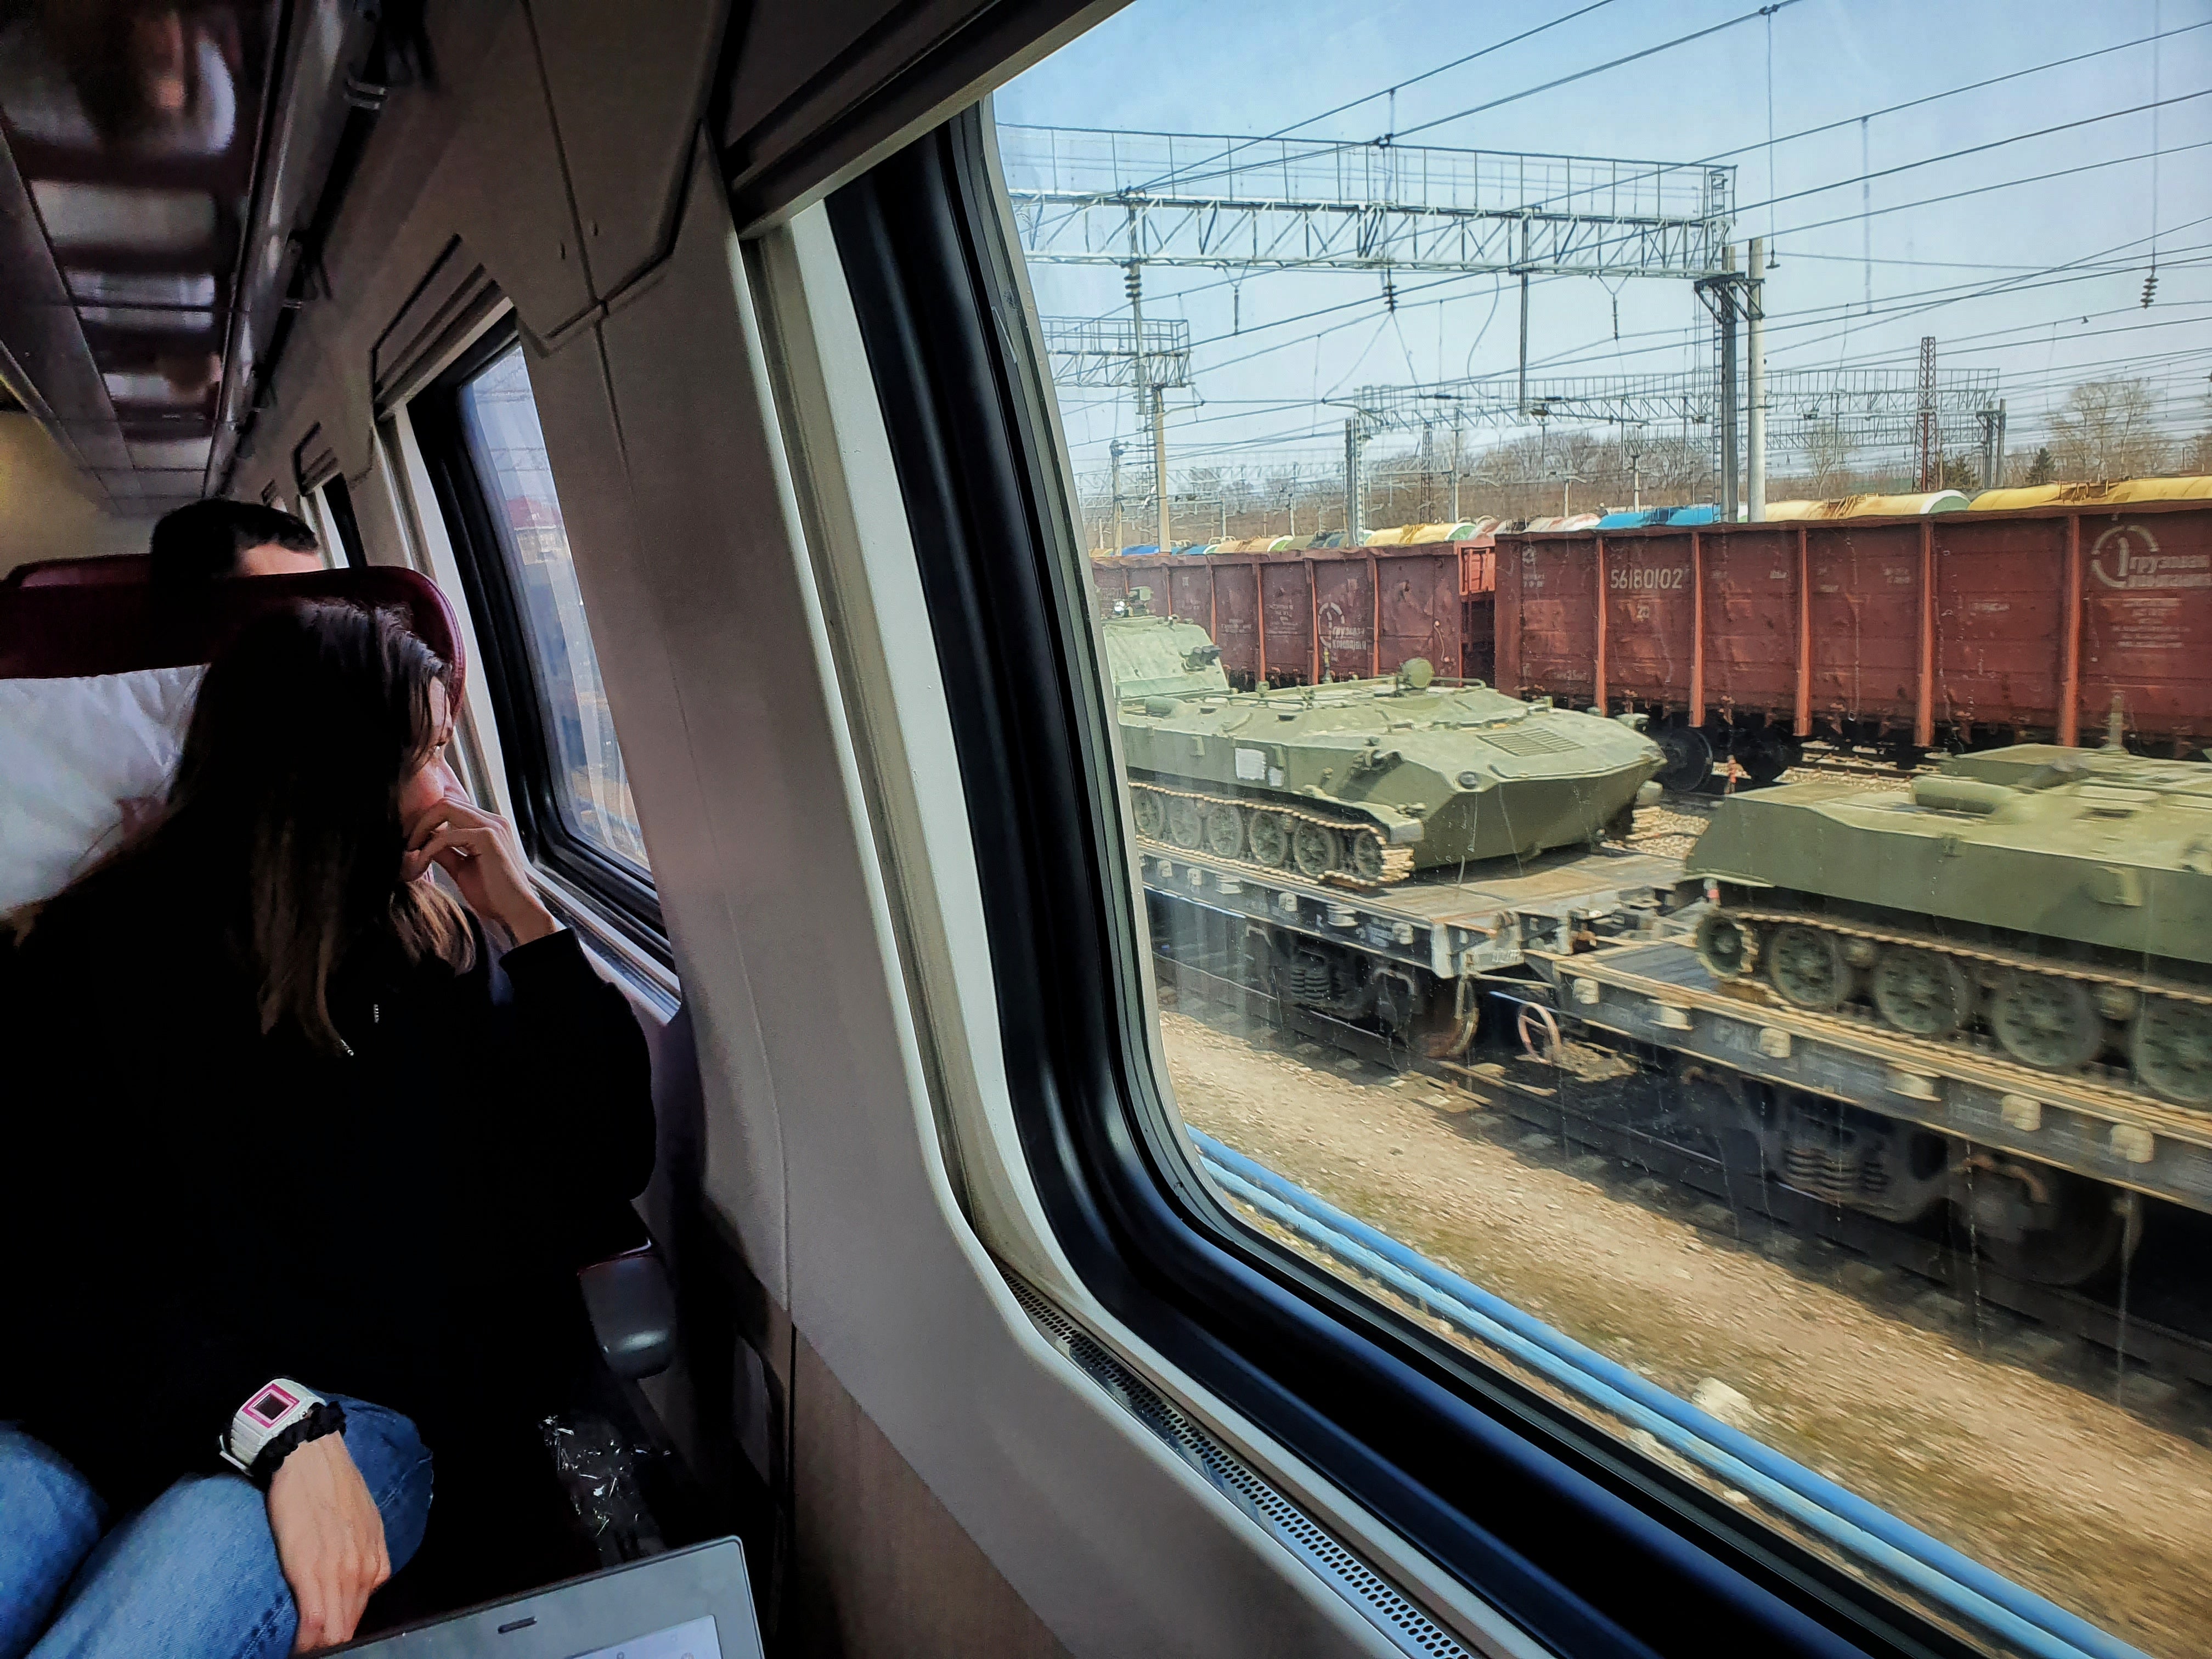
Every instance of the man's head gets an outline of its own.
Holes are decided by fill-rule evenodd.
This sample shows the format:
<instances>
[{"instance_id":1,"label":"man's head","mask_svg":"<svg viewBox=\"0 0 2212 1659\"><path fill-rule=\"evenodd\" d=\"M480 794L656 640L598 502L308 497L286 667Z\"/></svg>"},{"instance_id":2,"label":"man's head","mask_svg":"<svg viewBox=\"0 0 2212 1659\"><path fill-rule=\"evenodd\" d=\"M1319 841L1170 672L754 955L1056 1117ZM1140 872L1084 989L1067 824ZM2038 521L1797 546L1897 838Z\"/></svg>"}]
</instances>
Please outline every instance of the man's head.
<instances>
[{"instance_id":1,"label":"man's head","mask_svg":"<svg viewBox=\"0 0 2212 1659\"><path fill-rule=\"evenodd\" d=\"M192 502L167 513L155 523L150 543L153 580L161 583L183 584L222 577L296 574L324 568L317 539L305 522L289 514L258 503L214 498Z\"/></svg>"}]
</instances>

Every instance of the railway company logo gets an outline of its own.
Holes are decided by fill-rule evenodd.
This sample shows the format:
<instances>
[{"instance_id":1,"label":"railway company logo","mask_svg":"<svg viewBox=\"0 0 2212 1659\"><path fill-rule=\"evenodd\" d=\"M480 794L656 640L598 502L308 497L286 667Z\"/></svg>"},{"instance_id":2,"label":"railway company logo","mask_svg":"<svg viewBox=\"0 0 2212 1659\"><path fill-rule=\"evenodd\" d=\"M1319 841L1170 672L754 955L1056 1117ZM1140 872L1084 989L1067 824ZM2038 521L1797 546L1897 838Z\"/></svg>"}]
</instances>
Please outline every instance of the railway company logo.
<instances>
[{"instance_id":1,"label":"railway company logo","mask_svg":"<svg viewBox=\"0 0 2212 1659\"><path fill-rule=\"evenodd\" d=\"M2116 526L2106 531L2094 544L2089 560L2090 572L2107 588L2129 592L2212 588L2212 554L2165 554L2146 526L2135 524Z\"/></svg>"}]
</instances>

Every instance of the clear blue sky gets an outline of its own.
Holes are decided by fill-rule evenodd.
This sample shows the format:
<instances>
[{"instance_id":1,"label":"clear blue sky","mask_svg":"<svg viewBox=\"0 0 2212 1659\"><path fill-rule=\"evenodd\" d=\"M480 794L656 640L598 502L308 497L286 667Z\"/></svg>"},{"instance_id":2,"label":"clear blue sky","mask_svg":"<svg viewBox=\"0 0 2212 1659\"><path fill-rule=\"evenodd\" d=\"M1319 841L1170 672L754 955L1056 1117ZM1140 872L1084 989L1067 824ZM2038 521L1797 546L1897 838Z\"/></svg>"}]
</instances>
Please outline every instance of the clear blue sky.
<instances>
[{"instance_id":1,"label":"clear blue sky","mask_svg":"<svg viewBox=\"0 0 2212 1659\"><path fill-rule=\"evenodd\" d=\"M2158 164L2159 290L2148 311L2139 305L2153 228L2152 162L2143 159L1923 207L1909 203L2152 150L2154 116L2138 112L1872 180L1871 267L1863 262L1861 114L2010 71L2212 21L2212 0L1798 0L1773 16L1421 133L1420 144L1691 161L1737 151L1737 238L1775 230L1778 264L1766 274L1771 367L1910 365L1922 334L1936 335L1943 366L2000 370L2017 446L2081 378L2141 373L2162 388L2166 423L2179 433L2212 425L2212 149L2179 149L2212 140L2212 96L2168 105L2155 116ZM1589 0L1139 0L998 94L1000 122L1189 133L1267 134L1578 9ZM1196 341L1196 393L1174 398L1171 464L1331 454L1343 416L1316 401L1357 386L1510 371L1516 358L1517 304L1510 278L1407 278L1393 317L1374 276L1298 272L1251 276L1232 287L1214 271L1149 270L1147 314L1188 316ZM2152 101L2177 96L2212 88L2212 26L1869 121L1863 165L1874 171ZM1297 137L1358 140L1435 120L1753 10L1753 0L1610 0L1590 13L1449 73L1297 131ZM1682 282L1631 281L1614 296L1591 278L1539 282L1532 294L1531 372L1592 374L1686 371L1711 350L1697 301ZM1050 314L1115 314L1124 304L1118 270L1041 265L1033 271L1041 308ZM1137 430L1128 398L1070 392L1063 399L1079 469L1101 465L1107 439ZM1832 133L1768 146L1770 27L1773 133L1848 120ZM2110 268L2058 284L2039 271L2100 255ZM1328 315L1264 327L1328 306Z\"/></svg>"}]
</instances>

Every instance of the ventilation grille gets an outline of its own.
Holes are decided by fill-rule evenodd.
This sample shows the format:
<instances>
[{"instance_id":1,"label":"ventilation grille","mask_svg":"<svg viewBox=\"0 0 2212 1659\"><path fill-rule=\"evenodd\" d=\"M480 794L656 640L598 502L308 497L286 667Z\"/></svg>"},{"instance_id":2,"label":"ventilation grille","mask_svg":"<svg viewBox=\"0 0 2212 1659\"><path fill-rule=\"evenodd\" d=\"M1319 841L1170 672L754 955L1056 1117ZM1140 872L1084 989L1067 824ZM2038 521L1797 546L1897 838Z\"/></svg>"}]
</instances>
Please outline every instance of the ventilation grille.
<instances>
[{"instance_id":1,"label":"ventilation grille","mask_svg":"<svg viewBox=\"0 0 2212 1659\"><path fill-rule=\"evenodd\" d=\"M1178 1409L1028 1285L1008 1273L1008 1285L1037 1327L1079 1367L1183 1461L1367 1615L1408 1655L1427 1659L1480 1659L1480 1656L1429 1618L1310 1516Z\"/></svg>"},{"instance_id":2,"label":"ventilation grille","mask_svg":"<svg viewBox=\"0 0 2212 1659\"><path fill-rule=\"evenodd\" d=\"M1522 726L1505 730L1481 732L1480 735L1483 740L1508 753L1523 757L1572 751L1579 746L1575 738L1541 726Z\"/></svg>"}]
</instances>

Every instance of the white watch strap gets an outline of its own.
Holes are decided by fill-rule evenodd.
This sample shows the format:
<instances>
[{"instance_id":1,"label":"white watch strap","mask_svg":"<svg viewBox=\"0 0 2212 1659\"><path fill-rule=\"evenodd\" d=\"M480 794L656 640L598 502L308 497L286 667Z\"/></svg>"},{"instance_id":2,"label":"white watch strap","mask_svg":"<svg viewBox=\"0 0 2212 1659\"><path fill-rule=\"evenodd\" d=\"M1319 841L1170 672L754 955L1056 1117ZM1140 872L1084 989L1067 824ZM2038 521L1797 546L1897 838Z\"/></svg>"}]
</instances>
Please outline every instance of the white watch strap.
<instances>
[{"instance_id":1,"label":"white watch strap","mask_svg":"<svg viewBox=\"0 0 2212 1659\"><path fill-rule=\"evenodd\" d=\"M256 1389L234 1414L228 1432L218 1449L224 1461L241 1473L247 1473L270 1440L324 1402L324 1397L290 1378L278 1376Z\"/></svg>"}]
</instances>

